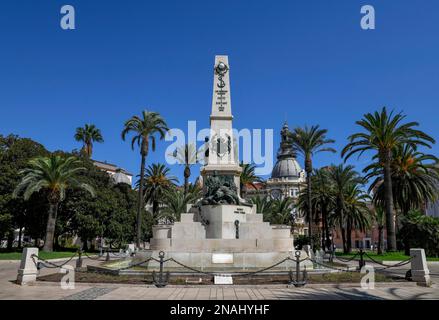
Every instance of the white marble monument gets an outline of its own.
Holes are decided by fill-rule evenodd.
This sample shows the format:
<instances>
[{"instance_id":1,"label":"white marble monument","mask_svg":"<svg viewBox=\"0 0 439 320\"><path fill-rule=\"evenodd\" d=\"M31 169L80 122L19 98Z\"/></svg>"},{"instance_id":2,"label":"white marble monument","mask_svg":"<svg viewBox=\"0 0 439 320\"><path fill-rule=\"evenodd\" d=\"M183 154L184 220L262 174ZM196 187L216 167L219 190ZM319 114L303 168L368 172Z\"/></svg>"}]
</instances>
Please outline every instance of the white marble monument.
<instances>
[{"instance_id":1,"label":"white marble monument","mask_svg":"<svg viewBox=\"0 0 439 320\"><path fill-rule=\"evenodd\" d=\"M229 269L247 269L267 267L282 260L288 256L292 257L294 249L293 240L288 226L279 225L273 226L263 220L262 214L256 213L256 207L249 204L239 197L240 175L242 170L239 164L235 138L233 134L230 88L230 68L227 56L215 56L212 108L210 118L211 129L205 163L201 170L202 181L205 198L198 204L189 206L188 212L181 215L181 220L171 225L158 225L153 227L153 234L149 254L157 258L159 251L164 251L167 258L173 258L194 268L222 270ZM216 187L224 182L223 186L233 190L235 195L233 200L215 202L215 197L209 198L208 194L213 191L211 181L216 181ZM284 268L291 266L293 262L287 262L279 267ZM167 265L167 267L179 267L176 265ZM151 262L152 268L155 262Z\"/></svg>"}]
</instances>

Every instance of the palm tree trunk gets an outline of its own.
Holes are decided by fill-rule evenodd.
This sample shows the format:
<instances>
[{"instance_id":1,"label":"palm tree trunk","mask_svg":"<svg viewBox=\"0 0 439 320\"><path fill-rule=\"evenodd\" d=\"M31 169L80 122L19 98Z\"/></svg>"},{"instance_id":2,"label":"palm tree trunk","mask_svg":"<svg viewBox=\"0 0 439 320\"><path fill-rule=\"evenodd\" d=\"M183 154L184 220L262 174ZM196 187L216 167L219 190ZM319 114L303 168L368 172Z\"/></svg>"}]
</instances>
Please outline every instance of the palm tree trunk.
<instances>
[{"instance_id":1,"label":"palm tree trunk","mask_svg":"<svg viewBox=\"0 0 439 320\"><path fill-rule=\"evenodd\" d=\"M18 248L21 248L22 244L22 235L23 227L21 226L19 226L19 230L18 241Z\"/></svg>"},{"instance_id":2,"label":"palm tree trunk","mask_svg":"<svg viewBox=\"0 0 439 320\"><path fill-rule=\"evenodd\" d=\"M331 245L330 233L329 226L328 215L326 205L324 209L325 211L325 220L326 218L325 225L326 242L326 246L328 250L332 250Z\"/></svg>"},{"instance_id":3,"label":"palm tree trunk","mask_svg":"<svg viewBox=\"0 0 439 320\"><path fill-rule=\"evenodd\" d=\"M190 171L190 167L187 165L186 164L184 171L184 195L187 195L188 191L189 179L191 173Z\"/></svg>"},{"instance_id":4,"label":"palm tree trunk","mask_svg":"<svg viewBox=\"0 0 439 320\"><path fill-rule=\"evenodd\" d=\"M343 252L346 253L347 253L346 238L346 234L344 226L341 226L341 232L343 247Z\"/></svg>"},{"instance_id":5,"label":"palm tree trunk","mask_svg":"<svg viewBox=\"0 0 439 320\"><path fill-rule=\"evenodd\" d=\"M49 209L49 213L47 222L45 239L43 249L41 250L45 251L49 251L49 252L53 251L53 246L55 231L56 222L58 207L58 203L51 203Z\"/></svg>"},{"instance_id":6,"label":"palm tree trunk","mask_svg":"<svg viewBox=\"0 0 439 320\"><path fill-rule=\"evenodd\" d=\"M141 236L142 213L143 207L143 197L144 175L145 171L146 155L143 149L141 152L141 159L140 178L138 194L138 200L137 217L137 221L136 225L137 229L136 236L136 244L137 248L140 248Z\"/></svg>"},{"instance_id":7,"label":"palm tree trunk","mask_svg":"<svg viewBox=\"0 0 439 320\"><path fill-rule=\"evenodd\" d=\"M352 224L350 220L351 219L348 219L346 231L346 245L347 253L351 253L352 249Z\"/></svg>"},{"instance_id":8,"label":"palm tree trunk","mask_svg":"<svg viewBox=\"0 0 439 320\"><path fill-rule=\"evenodd\" d=\"M323 250L325 250L325 246L326 232L326 215L323 209L322 210L322 224L321 231L321 246Z\"/></svg>"},{"instance_id":9,"label":"palm tree trunk","mask_svg":"<svg viewBox=\"0 0 439 320\"><path fill-rule=\"evenodd\" d=\"M312 197L311 193L312 189L311 184L311 172L307 172L307 188L308 216L308 229L309 227L308 236L309 236L311 249L313 248L312 233Z\"/></svg>"},{"instance_id":10,"label":"palm tree trunk","mask_svg":"<svg viewBox=\"0 0 439 320\"><path fill-rule=\"evenodd\" d=\"M395 225L393 211L393 194L392 190L391 167L391 162L390 151L385 155L384 168L384 180L385 202L386 223L387 235L387 251L396 251L396 242Z\"/></svg>"},{"instance_id":11,"label":"palm tree trunk","mask_svg":"<svg viewBox=\"0 0 439 320\"><path fill-rule=\"evenodd\" d=\"M378 243L377 254L379 255L383 254L383 247L384 241L383 243L384 235L384 226L379 226L378 229Z\"/></svg>"}]
</instances>

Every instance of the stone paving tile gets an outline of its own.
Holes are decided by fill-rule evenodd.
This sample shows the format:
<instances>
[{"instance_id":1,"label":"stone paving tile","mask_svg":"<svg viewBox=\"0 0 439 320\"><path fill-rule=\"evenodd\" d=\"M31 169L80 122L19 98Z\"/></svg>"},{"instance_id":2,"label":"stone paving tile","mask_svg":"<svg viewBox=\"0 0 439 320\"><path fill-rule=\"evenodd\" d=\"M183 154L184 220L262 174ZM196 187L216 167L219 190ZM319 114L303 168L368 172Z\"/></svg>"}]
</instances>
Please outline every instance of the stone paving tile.
<instances>
[{"instance_id":1,"label":"stone paving tile","mask_svg":"<svg viewBox=\"0 0 439 320\"><path fill-rule=\"evenodd\" d=\"M223 289L223 294L224 300L236 300L237 298L234 288L228 287L224 288Z\"/></svg>"},{"instance_id":2,"label":"stone paving tile","mask_svg":"<svg viewBox=\"0 0 439 320\"><path fill-rule=\"evenodd\" d=\"M199 290L201 289L197 288L187 288L187 289L182 299L185 300L193 300L195 299L197 295Z\"/></svg>"},{"instance_id":3,"label":"stone paving tile","mask_svg":"<svg viewBox=\"0 0 439 320\"><path fill-rule=\"evenodd\" d=\"M210 290L212 290L208 287L209 288L200 288L197 294L196 299L197 300L209 300L210 296Z\"/></svg>"}]
</instances>

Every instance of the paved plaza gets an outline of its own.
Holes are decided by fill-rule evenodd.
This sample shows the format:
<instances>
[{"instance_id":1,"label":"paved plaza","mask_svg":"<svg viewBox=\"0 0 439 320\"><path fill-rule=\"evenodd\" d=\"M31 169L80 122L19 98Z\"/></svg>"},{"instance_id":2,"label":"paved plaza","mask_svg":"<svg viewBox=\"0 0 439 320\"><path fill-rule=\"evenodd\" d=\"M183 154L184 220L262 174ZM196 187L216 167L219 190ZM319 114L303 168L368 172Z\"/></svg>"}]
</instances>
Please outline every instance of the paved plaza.
<instances>
[{"instance_id":1,"label":"paved plaza","mask_svg":"<svg viewBox=\"0 0 439 320\"><path fill-rule=\"evenodd\" d=\"M360 300L377 300L388 299L392 300L409 299L439 299L439 287L437 278L434 278L435 284L430 288L421 287L409 282L399 283L377 283L374 290L363 290L359 285L332 285L310 284L303 288L288 287L284 285L232 286L169 286L165 288L157 288L153 286L141 285L113 284L86 284L82 283L76 284L75 289L62 289L58 283L42 282L29 286L20 286L14 283L19 263L18 261L0 261L0 299L11 299L15 300L28 299L69 300L194 300L261 300L265 299L274 300L282 299L345 300L355 299ZM56 272L56 269L42 269L41 275ZM97 262L88 260L86 264L92 264ZM74 260L69 264L74 265Z\"/></svg>"}]
</instances>

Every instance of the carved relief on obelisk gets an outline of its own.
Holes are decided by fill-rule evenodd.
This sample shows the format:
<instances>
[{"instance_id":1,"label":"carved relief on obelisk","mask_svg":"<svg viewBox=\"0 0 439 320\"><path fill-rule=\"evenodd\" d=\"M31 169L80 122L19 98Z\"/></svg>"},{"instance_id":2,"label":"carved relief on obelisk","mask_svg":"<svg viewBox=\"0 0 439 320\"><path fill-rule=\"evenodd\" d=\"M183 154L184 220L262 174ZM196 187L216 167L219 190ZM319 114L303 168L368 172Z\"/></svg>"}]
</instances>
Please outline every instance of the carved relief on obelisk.
<instances>
[{"instance_id":1,"label":"carved relief on obelisk","mask_svg":"<svg viewBox=\"0 0 439 320\"><path fill-rule=\"evenodd\" d=\"M242 170L239 164L235 138L233 133L230 88L230 68L228 60L228 56L219 55L215 56L213 89L212 106L210 118L210 134L208 142L208 146L209 150L205 165L202 169L203 176L210 175L224 175L233 176L236 185L239 189L239 175Z\"/></svg>"}]
</instances>

